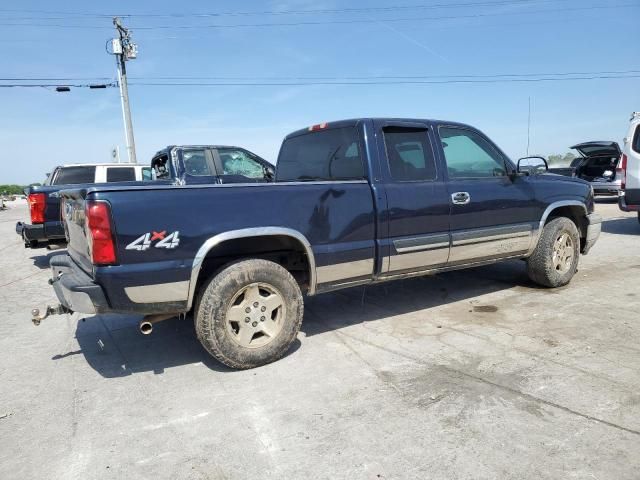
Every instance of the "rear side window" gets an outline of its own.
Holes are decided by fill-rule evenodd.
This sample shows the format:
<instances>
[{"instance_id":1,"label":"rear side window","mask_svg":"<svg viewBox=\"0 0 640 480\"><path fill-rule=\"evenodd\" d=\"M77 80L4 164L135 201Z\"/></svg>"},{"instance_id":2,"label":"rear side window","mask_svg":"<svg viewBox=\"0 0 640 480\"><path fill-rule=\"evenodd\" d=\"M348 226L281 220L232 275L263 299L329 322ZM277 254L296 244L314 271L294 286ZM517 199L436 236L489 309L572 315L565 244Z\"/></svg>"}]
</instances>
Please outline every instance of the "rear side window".
<instances>
[{"instance_id":1,"label":"rear side window","mask_svg":"<svg viewBox=\"0 0 640 480\"><path fill-rule=\"evenodd\" d=\"M128 167L107 167L107 182L118 182L135 181L135 172L134 168Z\"/></svg>"},{"instance_id":2,"label":"rear side window","mask_svg":"<svg viewBox=\"0 0 640 480\"><path fill-rule=\"evenodd\" d=\"M170 170L168 162L168 155L164 154L153 158L151 163L152 167L155 171L156 178L159 179L170 178Z\"/></svg>"},{"instance_id":3,"label":"rear side window","mask_svg":"<svg viewBox=\"0 0 640 480\"><path fill-rule=\"evenodd\" d=\"M151 167L143 167L142 170L142 180L144 181L148 181L153 179L152 171Z\"/></svg>"},{"instance_id":4,"label":"rear side window","mask_svg":"<svg viewBox=\"0 0 640 480\"><path fill-rule=\"evenodd\" d=\"M428 138L426 129L395 127L387 127L383 129L387 155L392 179L399 181L409 181L432 180L436 179L436 168L432 150Z\"/></svg>"},{"instance_id":5,"label":"rear side window","mask_svg":"<svg viewBox=\"0 0 640 480\"><path fill-rule=\"evenodd\" d=\"M61 167L58 171L56 177L53 181L53 185L80 184L90 184L95 183L95 166L74 166L70 167Z\"/></svg>"},{"instance_id":6,"label":"rear side window","mask_svg":"<svg viewBox=\"0 0 640 480\"><path fill-rule=\"evenodd\" d=\"M285 140L281 149L277 166L277 181L347 180L361 179L365 177L364 169L358 139L358 134L355 127L326 130L296 136Z\"/></svg>"}]
</instances>

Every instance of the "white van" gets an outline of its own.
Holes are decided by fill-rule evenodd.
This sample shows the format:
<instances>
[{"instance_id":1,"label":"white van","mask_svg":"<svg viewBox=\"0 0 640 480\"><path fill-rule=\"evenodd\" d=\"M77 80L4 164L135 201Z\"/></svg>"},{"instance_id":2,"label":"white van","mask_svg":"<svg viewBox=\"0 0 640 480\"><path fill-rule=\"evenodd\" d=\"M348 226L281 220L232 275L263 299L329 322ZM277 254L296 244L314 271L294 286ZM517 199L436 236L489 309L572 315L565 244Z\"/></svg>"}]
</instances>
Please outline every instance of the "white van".
<instances>
[{"instance_id":1,"label":"white van","mask_svg":"<svg viewBox=\"0 0 640 480\"><path fill-rule=\"evenodd\" d=\"M152 171L150 166L145 165L114 163L98 163L96 164L80 164L64 165L57 167L47 178L45 185L62 185L85 184L119 182L152 180Z\"/></svg>"},{"instance_id":2,"label":"white van","mask_svg":"<svg viewBox=\"0 0 640 480\"><path fill-rule=\"evenodd\" d=\"M619 198L619 205L621 210L628 212L634 211L638 213L638 219L640 222L640 112L634 112L631 117L628 133L624 140L621 163L622 173L621 190Z\"/></svg>"}]
</instances>

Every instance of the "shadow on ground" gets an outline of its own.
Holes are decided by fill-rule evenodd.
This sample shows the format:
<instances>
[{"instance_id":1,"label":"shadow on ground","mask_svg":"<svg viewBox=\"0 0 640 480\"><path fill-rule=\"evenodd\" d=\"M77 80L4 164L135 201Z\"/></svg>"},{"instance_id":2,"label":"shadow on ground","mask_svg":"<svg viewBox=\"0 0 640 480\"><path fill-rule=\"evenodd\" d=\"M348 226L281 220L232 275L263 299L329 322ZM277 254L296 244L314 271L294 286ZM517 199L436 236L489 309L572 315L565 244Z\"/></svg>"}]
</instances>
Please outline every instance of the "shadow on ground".
<instances>
[{"instance_id":1,"label":"shadow on ground","mask_svg":"<svg viewBox=\"0 0 640 480\"><path fill-rule=\"evenodd\" d=\"M483 295L510 288L519 287L529 290L542 288L532 283L527 276L525 262L518 260L493 264L492 265L403 280L343 290L306 299L305 318L301 330L309 336L324 333L352 325L425 310L425 318L429 317L428 309L455 302L474 299ZM497 307L478 302L474 310L493 313L497 311ZM545 289L550 293L554 291Z\"/></svg>"},{"instance_id":2,"label":"shadow on ground","mask_svg":"<svg viewBox=\"0 0 640 480\"><path fill-rule=\"evenodd\" d=\"M616 218L603 221L602 226L602 232L620 235L640 235L640 224L637 217L625 217L623 218Z\"/></svg>"},{"instance_id":3,"label":"shadow on ground","mask_svg":"<svg viewBox=\"0 0 640 480\"><path fill-rule=\"evenodd\" d=\"M164 373L165 369L183 365L201 363L212 370L222 372L234 372L210 356L200 344L196 336L192 317L188 316L184 319L175 318L156 324L151 335L144 335L139 332L138 326L141 316L116 315L99 315L78 321L76 336L81 350L56 354L51 360L60 360L69 356L83 354L89 365L104 377L109 378L128 376L136 373L153 371L156 375ZM286 355L293 354L301 344L297 339L294 345Z\"/></svg>"},{"instance_id":4,"label":"shadow on ground","mask_svg":"<svg viewBox=\"0 0 640 480\"><path fill-rule=\"evenodd\" d=\"M356 324L376 321L392 316L428 309L453 302L472 298L513 287L538 288L528 280L524 262L517 260L484 267L343 290L305 299L305 316L301 330L308 336L317 335ZM127 376L135 373L151 371L161 375L165 369L187 364L201 363L212 370L223 372L232 371L212 358L204 349L197 340L191 315L181 320L176 318L156 324L151 335L142 335L137 328L141 317L128 315L99 315L78 321L76 336L81 350L57 353L51 360L59 361L71 356L82 354L90 365L102 376L108 378ZM479 311L492 312L498 310L495 306L478 304ZM287 355L294 354L301 344L298 339Z\"/></svg>"},{"instance_id":5,"label":"shadow on ground","mask_svg":"<svg viewBox=\"0 0 640 480\"><path fill-rule=\"evenodd\" d=\"M49 266L50 259L58 255L66 254L66 250L44 251L48 253L44 253L41 255L36 255L29 258L33 261L34 266L41 269L48 269L50 265Z\"/></svg>"}]
</instances>

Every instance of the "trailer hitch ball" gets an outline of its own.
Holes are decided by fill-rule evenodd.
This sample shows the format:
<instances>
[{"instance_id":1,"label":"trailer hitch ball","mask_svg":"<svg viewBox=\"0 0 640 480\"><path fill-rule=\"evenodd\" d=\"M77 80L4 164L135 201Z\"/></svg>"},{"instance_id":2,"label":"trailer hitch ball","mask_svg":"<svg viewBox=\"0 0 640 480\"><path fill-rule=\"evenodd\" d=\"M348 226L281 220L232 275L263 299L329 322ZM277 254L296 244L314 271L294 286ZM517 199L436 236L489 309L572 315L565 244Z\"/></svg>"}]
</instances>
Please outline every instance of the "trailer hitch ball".
<instances>
[{"instance_id":1,"label":"trailer hitch ball","mask_svg":"<svg viewBox=\"0 0 640 480\"><path fill-rule=\"evenodd\" d=\"M39 309L32 309L31 313L32 315L32 322L35 326L39 326L42 320L46 319L49 315L57 315L67 313L72 313L72 311L66 307L60 304L56 306L47 305L45 313L41 315Z\"/></svg>"}]
</instances>

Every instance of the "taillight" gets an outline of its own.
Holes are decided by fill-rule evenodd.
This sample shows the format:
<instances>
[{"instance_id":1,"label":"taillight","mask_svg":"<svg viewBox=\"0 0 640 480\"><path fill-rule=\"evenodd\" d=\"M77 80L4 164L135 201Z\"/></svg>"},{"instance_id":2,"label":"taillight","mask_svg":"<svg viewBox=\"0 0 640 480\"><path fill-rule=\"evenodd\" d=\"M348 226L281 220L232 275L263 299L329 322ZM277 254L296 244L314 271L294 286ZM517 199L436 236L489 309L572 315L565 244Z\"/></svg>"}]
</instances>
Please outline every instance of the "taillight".
<instances>
[{"instance_id":1,"label":"taillight","mask_svg":"<svg viewBox=\"0 0 640 480\"><path fill-rule=\"evenodd\" d=\"M621 159L619 166L620 167L616 169L616 177L619 173L620 176L621 182L621 189L624 190L626 185L627 163L627 156L626 154L622 154Z\"/></svg>"},{"instance_id":2,"label":"taillight","mask_svg":"<svg viewBox=\"0 0 640 480\"><path fill-rule=\"evenodd\" d=\"M28 195L28 204L29 202L31 220L32 224L39 224L44 223L45 219L46 199L46 195L43 193L33 193Z\"/></svg>"},{"instance_id":3,"label":"taillight","mask_svg":"<svg viewBox=\"0 0 640 480\"><path fill-rule=\"evenodd\" d=\"M102 202L93 201L95 202L87 202L86 211L86 220L88 237L92 263L96 265L110 265L116 263L115 247L113 234L111 226L111 217L109 204Z\"/></svg>"}]
</instances>

